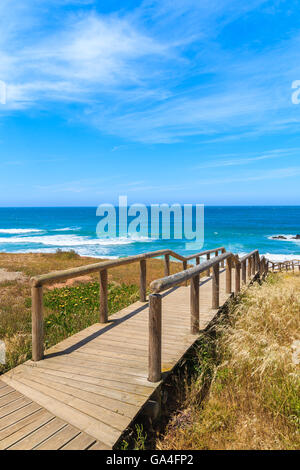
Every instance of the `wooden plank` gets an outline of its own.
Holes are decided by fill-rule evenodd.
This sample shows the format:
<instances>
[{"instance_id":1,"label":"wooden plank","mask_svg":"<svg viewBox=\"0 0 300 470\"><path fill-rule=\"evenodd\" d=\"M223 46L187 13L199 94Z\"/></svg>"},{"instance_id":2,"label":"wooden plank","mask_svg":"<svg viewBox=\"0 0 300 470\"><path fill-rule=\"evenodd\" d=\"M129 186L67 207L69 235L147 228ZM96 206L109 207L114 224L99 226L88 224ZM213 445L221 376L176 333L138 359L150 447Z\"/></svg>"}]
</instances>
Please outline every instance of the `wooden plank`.
<instances>
[{"instance_id":1,"label":"wooden plank","mask_svg":"<svg viewBox=\"0 0 300 470\"><path fill-rule=\"evenodd\" d=\"M8 450L31 450L42 443L53 435L60 430L68 425L63 421L58 418L54 418L47 422L42 425L25 437L9 447Z\"/></svg>"},{"instance_id":2,"label":"wooden plank","mask_svg":"<svg viewBox=\"0 0 300 470\"><path fill-rule=\"evenodd\" d=\"M137 388L142 390L154 388L153 384L149 383L146 377L142 377L130 375L123 373L119 372L115 369L110 372L89 368L71 363L66 362L57 360L52 360L38 365L38 367L48 367L57 370L59 370L97 378L105 380L114 381L124 384L124 385L131 384L135 385Z\"/></svg>"},{"instance_id":3,"label":"wooden plank","mask_svg":"<svg viewBox=\"0 0 300 470\"><path fill-rule=\"evenodd\" d=\"M98 442L94 444L90 447L89 448L88 450L106 450L106 449L104 446L103 448L103 444L99 442Z\"/></svg>"},{"instance_id":4,"label":"wooden plank","mask_svg":"<svg viewBox=\"0 0 300 470\"><path fill-rule=\"evenodd\" d=\"M98 405L89 403L82 399L76 397L64 392L54 389L48 385L50 384L44 385L40 382L38 382L31 376L29 380L24 375L19 375L17 379L18 381L30 387L34 387L34 389L42 393L46 396L55 399L63 404L67 404L68 406L100 420L104 424L119 430L125 429L129 425L128 417L106 409Z\"/></svg>"},{"instance_id":5,"label":"wooden plank","mask_svg":"<svg viewBox=\"0 0 300 470\"><path fill-rule=\"evenodd\" d=\"M22 397L23 396L19 393L15 391L13 391L8 394L0 398L0 410L2 406L5 406L10 403Z\"/></svg>"},{"instance_id":6,"label":"wooden plank","mask_svg":"<svg viewBox=\"0 0 300 470\"><path fill-rule=\"evenodd\" d=\"M77 436L79 435L80 431L72 426L68 425L64 427L63 428L41 444L35 447L35 450L58 450L61 448Z\"/></svg>"},{"instance_id":7,"label":"wooden plank","mask_svg":"<svg viewBox=\"0 0 300 470\"><path fill-rule=\"evenodd\" d=\"M31 403L31 401L30 399L25 397L22 397L17 400L5 406L1 407L0 412L0 418L1 418Z\"/></svg>"},{"instance_id":8,"label":"wooden plank","mask_svg":"<svg viewBox=\"0 0 300 470\"><path fill-rule=\"evenodd\" d=\"M0 431L0 441L7 437L8 435L12 434L17 431L24 427L26 425L31 423L35 420L37 415L38 415L44 410L40 409L39 410L13 424L6 427Z\"/></svg>"},{"instance_id":9,"label":"wooden plank","mask_svg":"<svg viewBox=\"0 0 300 470\"><path fill-rule=\"evenodd\" d=\"M147 343L148 337L145 331L145 327L146 321L142 324L143 328L136 328L134 324L130 324L131 328L127 327L119 328L117 332L105 335L106 336L95 339L94 344L102 344L105 340L111 342L122 342L123 338L123 345L143 345ZM173 349L176 344L178 345L178 338L184 341L186 337L190 338L189 325L189 319L188 310L185 318L168 315L168 310L164 308L164 320L168 321L169 317L171 321L178 320L181 325L179 329L172 328L165 324L162 333L165 334L165 344L169 347Z\"/></svg>"},{"instance_id":10,"label":"wooden plank","mask_svg":"<svg viewBox=\"0 0 300 470\"><path fill-rule=\"evenodd\" d=\"M62 449L60 450L85 450L92 446L93 444L97 444L101 446L101 450L103 450L103 443L101 444L96 442L94 438L91 437L84 433L81 433L78 435L68 443L60 448Z\"/></svg>"},{"instance_id":11,"label":"wooden plank","mask_svg":"<svg viewBox=\"0 0 300 470\"><path fill-rule=\"evenodd\" d=\"M92 391L90 392L96 393L102 396L109 397L132 405L141 406L145 401L145 397L134 393L129 393L106 387L99 385L82 380L82 377L79 375L75 375L44 369L39 368L38 370L34 370L34 374L38 376L49 378L53 382L63 383L64 384L79 388L81 390Z\"/></svg>"},{"instance_id":12,"label":"wooden plank","mask_svg":"<svg viewBox=\"0 0 300 470\"><path fill-rule=\"evenodd\" d=\"M6 386L1 389L0 392L0 397L3 397L14 391L12 388L6 385Z\"/></svg>"},{"instance_id":13,"label":"wooden plank","mask_svg":"<svg viewBox=\"0 0 300 470\"><path fill-rule=\"evenodd\" d=\"M83 367L89 370L96 370L101 371L105 373L113 374L114 370L111 364L99 361L98 363L94 361L94 362L76 357L70 356L67 361L68 366L73 365L77 367ZM145 378L147 375L147 368L145 364L143 368L138 369L136 368L130 368L119 363L119 370L121 374L126 374L126 379L126 381L130 381L131 379L127 378L128 374L130 376ZM64 358L56 358L54 362L52 359L50 363L65 364Z\"/></svg>"},{"instance_id":14,"label":"wooden plank","mask_svg":"<svg viewBox=\"0 0 300 470\"><path fill-rule=\"evenodd\" d=\"M4 429L4 428L13 424L25 417L28 416L36 411L38 411L41 407L35 403L31 403L16 411L0 419L0 430Z\"/></svg>"},{"instance_id":15,"label":"wooden plank","mask_svg":"<svg viewBox=\"0 0 300 470\"><path fill-rule=\"evenodd\" d=\"M108 410L121 414L125 416L130 417L134 415L139 411L139 407L111 398L88 391L82 389L82 382L76 382L77 387L69 383L67 384L62 381L58 381L52 380L51 376L46 377L42 374L37 374L34 372L30 374L30 380L35 381L39 383L68 394L74 397L81 398L89 403L93 403L102 407Z\"/></svg>"},{"instance_id":16,"label":"wooden plank","mask_svg":"<svg viewBox=\"0 0 300 470\"><path fill-rule=\"evenodd\" d=\"M102 422L97 420L93 416L88 416L80 411L45 394L38 390L13 379L9 381L20 390L24 395L31 396L33 400L41 406L43 406L58 417L66 421L73 426L78 426L81 431L84 431L102 442L106 445L112 447L118 439L120 435L120 432Z\"/></svg>"},{"instance_id":17,"label":"wooden plank","mask_svg":"<svg viewBox=\"0 0 300 470\"><path fill-rule=\"evenodd\" d=\"M101 351L112 353L113 355L118 357L119 355L124 358L126 358L126 356L130 356L131 358L136 359L136 357L141 357L142 353L141 349L135 349L127 347L122 349L121 345L114 345L116 346L105 344L94 344L94 342L91 346L87 346L83 347L83 351L89 351L91 352L96 351L100 352ZM171 352L169 349L165 350L165 354L171 359L175 357L178 352L180 346L180 342L178 349ZM147 355L147 349L144 349L144 354L146 358Z\"/></svg>"},{"instance_id":18,"label":"wooden plank","mask_svg":"<svg viewBox=\"0 0 300 470\"><path fill-rule=\"evenodd\" d=\"M2 431L0 433L0 450L6 449L17 442L21 439L27 436L37 429L55 418L53 415L44 409L40 409L40 410L21 420L14 424L7 427Z\"/></svg>"},{"instance_id":19,"label":"wooden plank","mask_svg":"<svg viewBox=\"0 0 300 470\"><path fill-rule=\"evenodd\" d=\"M150 391L148 387L139 386L135 384L125 383L114 381L108 379L104 379L90 375L86 375L81 373L76 373L70 367L69 371L63 370L59 370L56 366L49 364L42 363L38 368L40 369L51 370L56 371L57 375L64 375L68 374L69 377L80 377L80 380L86 382L95 384L109 388L122 391L135 393L135 394L147 397L149 396Z\"/></svg>"}]
</instances>

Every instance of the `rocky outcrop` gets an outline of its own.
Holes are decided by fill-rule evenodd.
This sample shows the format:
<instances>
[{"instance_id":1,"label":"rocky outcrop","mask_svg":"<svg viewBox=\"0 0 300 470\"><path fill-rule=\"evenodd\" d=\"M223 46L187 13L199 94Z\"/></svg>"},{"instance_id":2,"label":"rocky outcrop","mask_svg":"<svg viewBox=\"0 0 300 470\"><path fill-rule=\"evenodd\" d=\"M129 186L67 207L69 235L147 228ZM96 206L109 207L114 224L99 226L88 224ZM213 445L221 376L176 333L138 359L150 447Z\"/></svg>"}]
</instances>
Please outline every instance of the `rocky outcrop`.
<instances>
[{"instance_id":1,"label":"rocky outcrop","mask_svg":"<svg viewBox=\"0 0 300 470\"><path fill-rule=\"evenodd\" d=\"M277 235L279 236L272 236L272 240L273 239L288 240L288 237L281 235ZM300 241L300 234L296 234L298 235L291 237L291 239L295 239L297 240L299 239Z\"/></svg>"}]
</instances>

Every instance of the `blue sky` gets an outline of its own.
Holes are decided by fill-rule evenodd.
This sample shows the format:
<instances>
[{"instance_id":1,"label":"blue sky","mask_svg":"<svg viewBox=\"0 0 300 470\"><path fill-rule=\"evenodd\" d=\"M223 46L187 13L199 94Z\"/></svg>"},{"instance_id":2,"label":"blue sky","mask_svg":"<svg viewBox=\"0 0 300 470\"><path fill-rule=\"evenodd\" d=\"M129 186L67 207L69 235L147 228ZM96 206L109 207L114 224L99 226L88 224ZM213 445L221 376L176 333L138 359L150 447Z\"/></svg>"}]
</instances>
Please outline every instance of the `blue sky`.
<instances>
[{"instance_id":1,"label":"blue sky","mask_svg":"<svg viewBox=\"0 0 300 470\"><path fill-rule=\"evenodd\" d=\"M171 202L237 205L244 204L300 204L300 106L292 103L292 82L300 79L300 2L295 0L145 0L141 1L125 0L0 0L0 80L6 84L6 104L0 104L0 206L96 205L107 202L116 202L119 195L127 195L129 202L162 203Z\"/></svg>"}]
</instances>

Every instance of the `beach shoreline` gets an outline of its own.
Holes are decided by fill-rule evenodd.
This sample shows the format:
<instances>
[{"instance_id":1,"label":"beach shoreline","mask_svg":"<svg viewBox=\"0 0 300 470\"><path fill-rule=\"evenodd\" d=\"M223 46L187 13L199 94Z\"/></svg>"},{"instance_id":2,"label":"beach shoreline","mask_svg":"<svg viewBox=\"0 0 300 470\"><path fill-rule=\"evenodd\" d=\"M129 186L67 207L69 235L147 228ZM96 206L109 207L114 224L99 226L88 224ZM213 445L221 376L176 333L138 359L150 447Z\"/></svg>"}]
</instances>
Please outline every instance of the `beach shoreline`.
<instances>
[{"instance_id":1,"label":"beach shoreline","mask_svg":"<svg viewBox=\"0 0 300 470\"><path fill-rule=\"evenodd\" d=\"M40 250L24 251L17 252L13 251L0 251L0 255L14 255L18 256L29 255L51 255L56 254L59 247L56 248ZM280 262L296 260L300 260L300 254L294 254L272 253L260 253L260 256L264 256L271 261L276 262ZM83 255L79 253L75 250L62 250L62 253L70 253L74 252L81 259L105 260L109 260L120 259L125 257L124 255L116 256L112 256L108 255L104 256L90 255ZM246 252L240 252L238 253L233 253L241 257L247 254ZM204 255L202 259L203 262L206 258ZM191 259L191 263L193 264L196 262ZM163 259L163 255L162 257L157 257L157 259ZM139 252L135 254L142 254ZM174 258L174 262L177 262ZM255 247L252 248L255 249Z\"/></svg>"}]
</instances>

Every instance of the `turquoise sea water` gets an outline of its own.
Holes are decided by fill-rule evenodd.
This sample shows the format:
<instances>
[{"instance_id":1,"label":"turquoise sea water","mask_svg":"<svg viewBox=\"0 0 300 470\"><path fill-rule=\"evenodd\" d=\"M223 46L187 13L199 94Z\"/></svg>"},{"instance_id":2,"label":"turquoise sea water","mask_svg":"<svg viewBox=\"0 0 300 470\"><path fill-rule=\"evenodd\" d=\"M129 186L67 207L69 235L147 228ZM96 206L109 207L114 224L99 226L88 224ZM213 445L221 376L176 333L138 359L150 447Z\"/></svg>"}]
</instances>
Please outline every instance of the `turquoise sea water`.
<instances>
[{"instance_id":1,"label":"turquoise sea water","mask_svg":"<svg viewBox=\"0 0 300 470\"><path fill-rule=\"evenodd\" d=\"M0 252L53 252L60 248L64 250L72 249L82 255L97 257L121 257L169 247L175 251L183 254L192 253L185 250L185 240L155 240L145 237L100 239L96 236L96 226L100 219L96 215L96 208L87 207L83 208L0 208ZM205 207L204 240L203 249L208 249L223 245L229 251L241 254L258 248L260 252L275 260L283 259L300 258L300 240L293 240L292 236L300 233L300 206L253 206L215 207L210 206ZM287 236L289 240L272 240L272 236L281 234Z\"/></svg>"}]
</instances>

